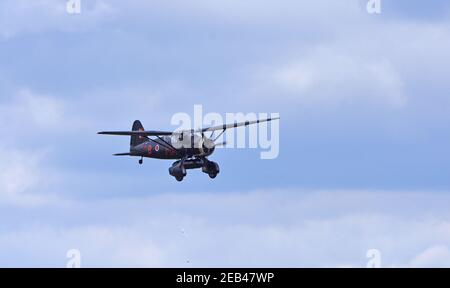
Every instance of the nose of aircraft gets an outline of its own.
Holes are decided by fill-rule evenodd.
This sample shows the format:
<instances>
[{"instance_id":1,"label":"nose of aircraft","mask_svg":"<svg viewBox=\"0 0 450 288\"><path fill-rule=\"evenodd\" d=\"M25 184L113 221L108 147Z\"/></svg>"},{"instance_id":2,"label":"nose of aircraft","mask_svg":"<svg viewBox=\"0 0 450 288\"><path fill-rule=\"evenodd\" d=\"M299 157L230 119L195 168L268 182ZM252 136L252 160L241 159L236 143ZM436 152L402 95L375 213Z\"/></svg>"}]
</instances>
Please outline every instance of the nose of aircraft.
<instances>
[{"instance_id":1,"label":"nose of aircraft","mask_svg":"<svg viewBox=\"0 0 450 288\"><path fill-rule=\"evenodd\" d=\"M203 150L205 154L210 155L212 154L215 148L215 146L214 142L210 139L205 138L203 142Z\"/></svg>"}]
</instances>

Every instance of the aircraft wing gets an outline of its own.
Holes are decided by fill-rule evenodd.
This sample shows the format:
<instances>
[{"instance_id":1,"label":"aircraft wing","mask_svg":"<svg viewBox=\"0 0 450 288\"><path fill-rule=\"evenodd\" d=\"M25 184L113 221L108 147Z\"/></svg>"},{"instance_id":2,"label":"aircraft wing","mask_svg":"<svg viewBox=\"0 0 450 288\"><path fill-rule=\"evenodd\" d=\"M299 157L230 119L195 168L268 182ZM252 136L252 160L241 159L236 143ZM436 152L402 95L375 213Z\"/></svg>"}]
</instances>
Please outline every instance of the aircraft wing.
<instances>
[{"instance_id":1,"label":"aircraft wing","mask_svg":"<svg viewBox=\"0 0 450 288\"><path fill-rule=\"evenodd\" d=\"M241 122L237 123L220 125L196 130L196 132L205 132L219 130L224 130L232 128L236 128L242 126L246 126L259 123L272 121L273 120L277 120L281 118L277 117L276 118L272 118L257 120Z\"/></svg>"},{"instance_id":2,"label":"aircraft wing","mask_svg":"<svg viewBox=\"0 0 450 288\"><path fill-rule=\"evenodd\" d=\"M104 131L102 132L98 132L98 134L102 135L131 136L169 136L173 134L173 132L163 131Z\"/></svg>"},{"instance_id":3,"label":"aircraft wing","mask_svg":"<svg viewBox=\"0 0 450 288\"><path fill-rule=\"evenodd\" d=\"M169 136L175 134L197 133L201 133L211 131L220 130L224 130L232 128L238 128L236 127L246 126L259 123L268 122L274 120L278 120L279 117L275 118L271 118L258 120L248 121L230 124L219 125L201 129L193 130L188 130L171 132L165 131L108 131L98 132L98 134L102 135L135 136Z\"/></svg>"}]
</instances>

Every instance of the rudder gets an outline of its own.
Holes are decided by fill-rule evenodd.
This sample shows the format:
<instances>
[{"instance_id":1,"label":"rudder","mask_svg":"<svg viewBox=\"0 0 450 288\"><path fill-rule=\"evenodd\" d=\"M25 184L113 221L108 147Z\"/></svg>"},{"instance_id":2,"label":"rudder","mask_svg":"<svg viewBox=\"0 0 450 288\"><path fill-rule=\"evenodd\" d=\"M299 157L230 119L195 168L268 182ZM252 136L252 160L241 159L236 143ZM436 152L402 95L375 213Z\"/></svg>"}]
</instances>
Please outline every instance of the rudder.
<instances>
[{"instance_id":1,"label":"rudder","mask_svg":"<svg viewBox=\"0 0 450 288\"><path fill-rule=\"evenodd\" d=\"M136 146L141 144L149 140L150 139L146 136L138 136L132 135L134 136L131 136L130 146ZM145 131L143 126L139 120L135 120L132 127L132 131Z\"/></svg>"}]
</instances>

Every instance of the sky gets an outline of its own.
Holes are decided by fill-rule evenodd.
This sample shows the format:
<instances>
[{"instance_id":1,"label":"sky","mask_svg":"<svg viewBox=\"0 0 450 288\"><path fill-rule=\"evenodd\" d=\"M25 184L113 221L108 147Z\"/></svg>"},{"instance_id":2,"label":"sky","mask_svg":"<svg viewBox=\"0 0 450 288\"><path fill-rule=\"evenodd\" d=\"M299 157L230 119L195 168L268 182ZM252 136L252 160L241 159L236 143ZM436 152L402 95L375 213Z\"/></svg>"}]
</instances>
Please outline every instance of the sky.
<instances>
[{"instance_id":1,"label":"sky","mask_svg":"<svg viewBox=\"0 0 450 288\"><path fill-rule=\"evenodd\" d=\"M450 267L450 140L450 52L450 4L446 1L381 0L381 14L368 14L365 0L257 0L126 1L114 0L81 0L81 14L68 14L65 0L0 0L0 212L0 267L66 267L70 248L80 251L82 267L367 267L367 250L378 249L382 267ZM260 160L261 149L218 149L210 158L220 164L221 172L213 181L199 170L191 171L181 184L167 174L171 161L146 159L141 167L133 157L114 158L110 154L128 151L129 138L98 136L98 130L130 130L133 121L139 118L148 130L173 130L172 115L179 112L193 114L195 104L203 105L204 113L280 113L280 155L274 160Z\"/></svg>"}]
</instances>

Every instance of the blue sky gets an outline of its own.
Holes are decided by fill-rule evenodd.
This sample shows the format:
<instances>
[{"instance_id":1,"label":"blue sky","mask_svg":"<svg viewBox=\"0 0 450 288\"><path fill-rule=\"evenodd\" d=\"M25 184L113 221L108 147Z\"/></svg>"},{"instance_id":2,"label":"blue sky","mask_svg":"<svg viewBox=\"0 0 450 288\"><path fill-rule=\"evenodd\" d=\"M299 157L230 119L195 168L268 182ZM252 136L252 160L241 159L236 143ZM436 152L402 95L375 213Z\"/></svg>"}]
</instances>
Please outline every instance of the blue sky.
<instances>
[{"instance_id":1,"label":"blue sky","mask_svg":"<svg viewBox=\"0 0 450 288\"><path fill-rule=\"evenodd\" d=\"M446 206L450 196L449 116L450 18L448 1L382 1L381 15L367 14L365 0L273 1L157 1L81 0L82 14L70 15L65 11L65 0L5 1L0 2L0 131L4 136L0 141L0 266L65 266L67 249L75 248L81 250L83 266L283 266L366 266L366 250L374 248L381 250L384 266L450 266L450 215ZM140 119L147 129L174 129L169 120L175 112L193 113L194 104L202 104L205 112L280 112L280 156L274 160L261 160L259 149L218 150L212 158L221 165L221 174L213 181L199 171L190 171L181 185L167 174L171 161L146 160L143 166L137 165L137 158L112 158L111 153L127 152L129 139L97 136L97 130L129 130L133 120Z\"/></svg>"}]
</instances>

